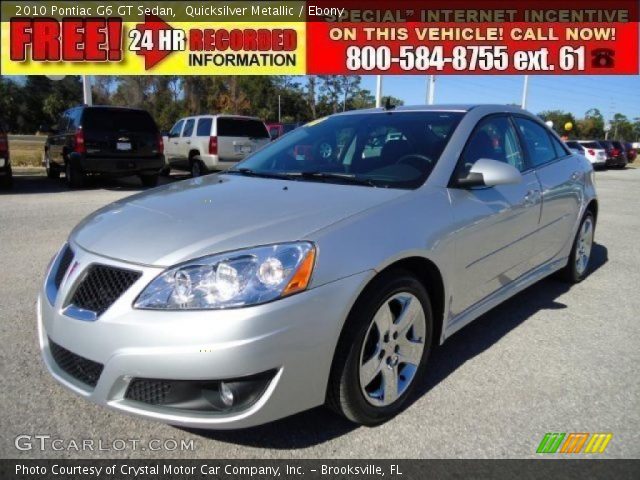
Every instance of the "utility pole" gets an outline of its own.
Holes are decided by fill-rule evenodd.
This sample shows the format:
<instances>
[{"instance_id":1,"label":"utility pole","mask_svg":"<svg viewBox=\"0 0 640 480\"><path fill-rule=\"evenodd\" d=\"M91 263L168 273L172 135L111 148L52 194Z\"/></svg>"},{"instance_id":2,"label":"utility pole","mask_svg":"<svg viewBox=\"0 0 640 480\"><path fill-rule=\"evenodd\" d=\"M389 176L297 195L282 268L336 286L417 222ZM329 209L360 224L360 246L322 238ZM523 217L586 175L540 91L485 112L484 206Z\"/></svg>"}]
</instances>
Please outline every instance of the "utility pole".
<instances>
[{"instance_id":1,"label":"utility pole","mask_svg":"<svg viewBox=\"0 0 640 480\"><path fill-rule=\"evenodd\" d=\"M434 101L435 91L435 75L429 75L428 78L428 89L427 104L429 105L433 105Z\"/></svg>"},{"instance_id":2,"label":"utility pole","mask_svg":"<svg viewBox=\"0 0 640 480\"><path fill-rule=\"evenodd\" d=\"M281 123L281 96L279 93L278 98L278 123Z\"/></svg>"},{"instance_id":3,"label":"utility pole","mask_svg":"<svg viewBox=\"0 0 640 480\"><path fill-rule=\"evenodd\" d=\"M380 108L382 105L382 76L377 74L376 79L376 108Z\"/></svg>"},{"instance_id":4,"label":"utility pole","mask_svg":"<svg viewBox=\"0 0 640 480\"><path fill-rule=\"evenodd\" d=\"M86 105L91 106L92 104L92 97L91 84L89 76L85 75L82 76L83 88L83 103Z\"/></svg>"},{"instance_id":5,"label":"utility pole","mask_svg":"<svg viewBox=\"0 0 640 480\"><path fill-rule=\"evenodd\" d=\"M527 101L528 89L528 85L529 75L524 75L524 81L521 106L522 109L526 109Z\"/></svg>"}]
</instances>

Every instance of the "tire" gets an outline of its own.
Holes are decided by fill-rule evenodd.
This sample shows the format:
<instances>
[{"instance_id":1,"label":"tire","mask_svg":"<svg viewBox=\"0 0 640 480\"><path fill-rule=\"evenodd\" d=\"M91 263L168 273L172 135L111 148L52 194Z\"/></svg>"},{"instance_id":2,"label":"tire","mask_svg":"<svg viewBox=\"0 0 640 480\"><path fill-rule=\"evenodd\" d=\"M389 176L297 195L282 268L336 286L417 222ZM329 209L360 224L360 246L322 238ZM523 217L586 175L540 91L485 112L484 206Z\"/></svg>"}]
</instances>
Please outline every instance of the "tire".
<instances>
[{"instance_id":1,"label":"tire","mask_svg":"<svg viewBox=\"0 0 640 480\"><path fill-rule=\"evenodd\" d=\"M567 265L560 271L560 277L568 283L579 283L585 278L589 271L589 264L591 256L593 241L596 224L595 217L591 211L587 211L583 217L575 237ZM584 237L585 233L585 225L587 225L586 237ZM578 255L580 255L580 262L578 262Z\"/></svg>"},{"instance_id":2,"label":"tire","mask_svg":"<svg viewBox=\"0 0 640 480\"><path fill-rule=\"evenodd\" d=\"M73 189L78 189L83 187L85 183L86 178L85 174L70 161L65 162L65 172L66 182L69 187Z\"/></svg>"},{"instance_id":3,"label":"tire","mask_svg":"<svg viewBox=\"0 0 640 480\"><path fill-rule=\"evenodd\" d=\"M0 187L7 189L9 189L13 187L13 179L11 166L9 165L7 168L6 172L2 175L0 175Z\"/></svg>"},{"instance_id":4,"label":"tire","mask_svg":"<svg viewBox=\"0 0 640 480\"><path fill-rule=\"evenodd\" d=\"M161 170L160 175L164 177L170 177L171 173L171 168L169 165Z\"/></svg>"},{"instance_id":5,"label":"tire","mask_svg":"<svg viewBox=\"0 0 640 480\"><path fill-rule=\"evenodd\" d=\"M59 179L61 173L59 169L51 165L51 164L48 151L45 151L45 166L46 170L47 178L52 179Z\"/></svg>"},{"instance_id":6,"label":"tire","mask_svg":"<svg viewBox=\"0 0 640 480\"><path fill-rule=\"evenodd\" d=\"M192 158L190 164L190 168L191 176L194 178L208 174L208 169L202 161L196 158Z\"/></svg>"},{"instance_id":7,"label":"tire","mask_svg":"<svg viewBox=\"0 0 640 480\"><path fill-rule=\"evenodd\" d=\"M380 275L365 289L350 313L338 343L332 366L327 393L327 405L335 411L355 423L370 426L378 425L394 417L404 408L419 378L423 376L432 346L433 330L433 317L429 295L418 279L405 270L394 269ZM401 313L415 313L407 318L414 323L407 329L407 324L400 321ZM391 325L387 332L380 332L380 325ZM397 388L386 388L395 384L388 379L396 377ZM402 328L403 334L397 336L396 328ZM403 358L412 358L412 363L402 362ZM367 366L373 367L367 375Z\"/></svg>"},{"instance_id":8,"label":"tire","mask_svg":"<svg viewBox=\"0 0 640 480\"><path fill-rule=\"evenodd\" d=\"M158 184L159 178L159 174L153 174L151 175L140 175L141 184L142 183L144 187L156 187Z\"/></svg>"}]
</instances>

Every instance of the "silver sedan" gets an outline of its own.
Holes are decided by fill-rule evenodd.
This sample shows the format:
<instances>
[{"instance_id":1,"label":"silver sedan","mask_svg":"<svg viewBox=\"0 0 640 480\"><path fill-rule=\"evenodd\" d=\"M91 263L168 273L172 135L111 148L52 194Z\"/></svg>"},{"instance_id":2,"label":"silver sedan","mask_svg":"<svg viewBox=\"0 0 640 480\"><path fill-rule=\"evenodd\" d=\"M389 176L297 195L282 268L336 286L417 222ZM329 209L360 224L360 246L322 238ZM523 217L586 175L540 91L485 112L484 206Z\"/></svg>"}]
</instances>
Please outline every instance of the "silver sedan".
<instances>
[{"instance_id":1,"label":"silver sedan","mask_svg":"<svg viewBox=\"0 0 640 480\"><path fill-rule=\"evenodd\" d=\"M38 302L39 340L45 364L57 381L90 401L124 412L178 425L205 428L239 428L265 423L324 403L354 422L371 426L385 421L401 411L427 368L431 350L485 312L544 277L556 272L570 282L580 282L587 273L598 209L592 166L584 156L572 154L558 137L536 117L514 106L482 106L397 107L349 112L313 121L267 146L227 172L174 183L118 201L92 214L76 227L49 266Z\"/></svg>"}]
</instances>

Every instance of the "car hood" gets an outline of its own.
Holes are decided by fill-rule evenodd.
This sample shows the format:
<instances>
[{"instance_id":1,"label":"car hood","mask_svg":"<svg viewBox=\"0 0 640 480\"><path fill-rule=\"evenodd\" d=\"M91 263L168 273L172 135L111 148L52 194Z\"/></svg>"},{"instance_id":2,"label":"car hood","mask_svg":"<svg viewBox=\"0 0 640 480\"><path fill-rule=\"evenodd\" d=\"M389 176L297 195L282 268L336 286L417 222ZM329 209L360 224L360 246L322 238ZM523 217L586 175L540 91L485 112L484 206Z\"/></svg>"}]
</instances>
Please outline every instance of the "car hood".
<instances>
[{"instance_id":1,"label":"car hood","mask_svg":"<svg viewBox=\"0 0 640 480\"><path fill-rule=\"evenodd\" d=\"M82 248L96 254L124 261L146 265L169 266L205 255L260 245L304 239L310 233L370 208L406 194L406 190L375 188L363 186L255 178L235 175L211 175L174 183L120 200L97 211L82 221L72 232L70 240Z\"/></svg>"}]
</instances>

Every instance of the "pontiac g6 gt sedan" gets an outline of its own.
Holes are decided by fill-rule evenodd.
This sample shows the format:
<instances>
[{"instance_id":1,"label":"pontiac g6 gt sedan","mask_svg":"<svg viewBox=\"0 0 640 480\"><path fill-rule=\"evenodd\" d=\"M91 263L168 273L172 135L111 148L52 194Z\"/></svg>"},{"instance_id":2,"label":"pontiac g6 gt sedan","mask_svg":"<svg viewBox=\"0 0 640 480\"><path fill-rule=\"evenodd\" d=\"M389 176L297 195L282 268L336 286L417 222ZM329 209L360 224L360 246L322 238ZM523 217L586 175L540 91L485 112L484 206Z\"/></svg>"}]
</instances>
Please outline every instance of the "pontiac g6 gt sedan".
<instances>
[{"instance_id":1,"label":"pontiac g6 gt sedan","mask_svg":"<svg viewBox=\"0 0 640 480\"><path fill-rule=\"evenodd\" d=\"M585 157L572 154L559 138L536 117L516 107L486 105L391 108L349 112L310 122L257 152L226 172L167 185L111 204L89 216L76 227L49 267L38 303L40 345L47 368L60 383L89 400L123 412L178 425L202 428L239 428L265 423L324 403L357 424L377 425L401 411L427 370L430 351L475 318L555 271L571 282L580 282L587 272L598 211L592 166Z\"/></svg>"}]
</instances>

